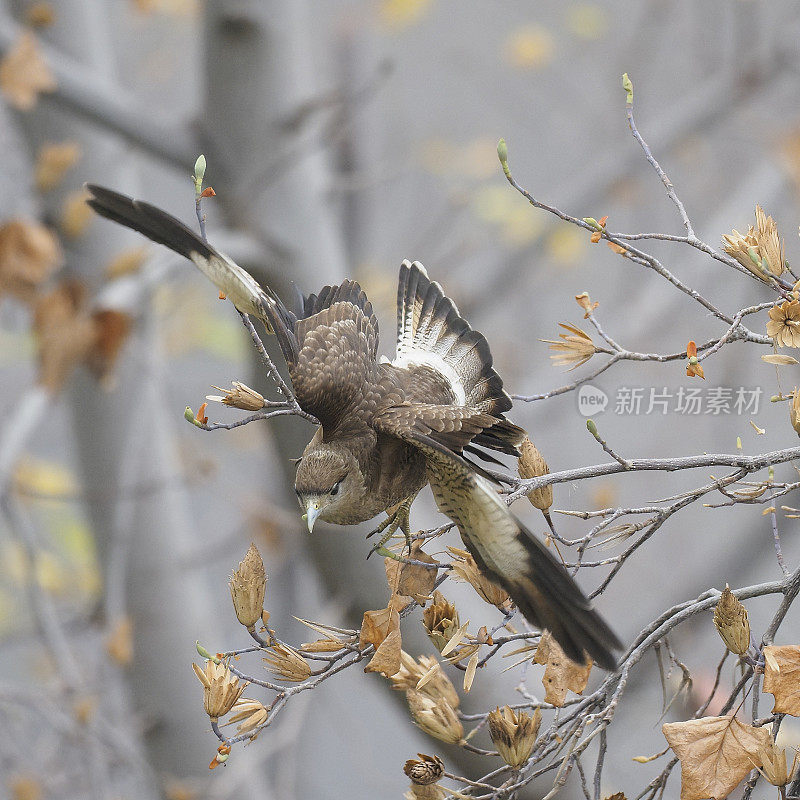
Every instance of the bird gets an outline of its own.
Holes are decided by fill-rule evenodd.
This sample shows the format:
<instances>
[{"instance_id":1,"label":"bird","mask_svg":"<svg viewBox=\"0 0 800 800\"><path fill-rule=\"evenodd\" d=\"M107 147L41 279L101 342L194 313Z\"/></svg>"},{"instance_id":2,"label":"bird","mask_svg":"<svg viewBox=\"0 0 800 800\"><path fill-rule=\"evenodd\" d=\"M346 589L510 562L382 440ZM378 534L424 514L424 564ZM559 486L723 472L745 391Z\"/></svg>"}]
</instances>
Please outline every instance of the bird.
<instances>
[{"instance_id":1,"label":"bird","mask_svg":"<svg viewBox=\"0 0 800 800\"><path fill-rule=\"evenodd\" d=\"M513 404L494 365L487 339L465 320L454 303L419 262L402 261L398 281L396 358L378 358L379 325L368 297L358 283L349 279L299 299L292 311L269 287L263 288L246 271L173 216L155 206L97 185L87 184L88 204L101 216L132 229L190 259L242 312L257 317L278 339L298 406L320 423L297 463L295 491L310 533L318 519L341 525L357 524L388 513L375 532L384 532L378 549L399 528L409 537L411 504L418 493L429 483L438 509L453 522L482 573L505 589L523 616L538 629L549 631L569 659L582 664L589 658L608 671L616 669L620 640L551 551L514 515L498 490L497 473L476 462L501 463L493 454L515 456L526 432L505 417Z\"/></svg>"}]
</instances>

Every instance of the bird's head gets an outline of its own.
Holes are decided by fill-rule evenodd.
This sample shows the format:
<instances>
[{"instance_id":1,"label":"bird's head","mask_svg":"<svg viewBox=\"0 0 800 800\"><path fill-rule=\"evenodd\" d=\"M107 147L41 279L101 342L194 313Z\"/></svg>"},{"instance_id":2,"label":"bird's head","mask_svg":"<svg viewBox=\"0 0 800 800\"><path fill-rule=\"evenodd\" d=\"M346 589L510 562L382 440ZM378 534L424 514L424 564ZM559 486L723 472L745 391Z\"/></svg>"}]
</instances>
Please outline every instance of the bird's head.
<instances>
[{"instance_id":1,"label":"bird's head","mask_svg":"<svg viewBox=\"0 0 800 800\"><path fill-rule=\"evenodd\" d=\"M359 481L357 466L349 453L321 444L313 448L309 447L299 461L295 481L295 492L311 533L316 519L333 520L337 515L349 502Z\"/></svg>"}]
</instances>

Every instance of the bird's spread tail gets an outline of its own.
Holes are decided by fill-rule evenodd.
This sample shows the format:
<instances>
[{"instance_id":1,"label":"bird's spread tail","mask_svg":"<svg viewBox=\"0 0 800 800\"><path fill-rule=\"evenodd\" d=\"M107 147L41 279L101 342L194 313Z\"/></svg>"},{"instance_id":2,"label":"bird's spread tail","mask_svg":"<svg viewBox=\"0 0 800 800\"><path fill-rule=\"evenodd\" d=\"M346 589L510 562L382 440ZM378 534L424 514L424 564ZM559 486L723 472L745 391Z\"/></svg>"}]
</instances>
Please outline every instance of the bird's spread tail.
<instances>
[{"instance_id":1,"label":"bird's spread tail","mask_svg":"<svg viewBox=\"0 0 800 800\"><path fill-rule=\"evenodd\" d=\"M271 333L267 306L274 302L250 274L214 248L182 222L155 206L94 184L86 184L90 196L86 203L102 216L138 232L155 242L163 245L192 261L234 304L240 311L256 316L262 320Z\"/></svg>"},{"instance_id":2,"label":"bird's spread tail","mask_svg":"<svg viewBox=\"0 0 800 800\"><path fill-rule=\"evenodd\" d=\"M503 390L502 380L493 368L493 361L488 343L482 334L472 329L468 322L461 317L455 303L445 295L440 285L430 280L424 267L418 262L411 263L404 261L400 269L398 293L398 332L396 366L424 365L434 369L446 378L459 404L469 406L498 416L512 407L511 397Z\"/></svg>"}]
</instances>

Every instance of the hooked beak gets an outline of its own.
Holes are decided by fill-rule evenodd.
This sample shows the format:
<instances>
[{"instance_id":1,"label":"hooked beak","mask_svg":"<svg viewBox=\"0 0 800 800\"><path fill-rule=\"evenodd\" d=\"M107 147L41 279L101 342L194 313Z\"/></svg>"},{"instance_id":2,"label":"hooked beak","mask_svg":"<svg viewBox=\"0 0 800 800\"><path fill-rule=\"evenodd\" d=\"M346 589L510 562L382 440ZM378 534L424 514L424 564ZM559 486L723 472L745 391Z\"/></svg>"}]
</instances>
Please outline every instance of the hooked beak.
<instances>
[{"instance_id":1,"label":"hooked beak","mask_svg":"<svg viewBox=\"0 0 800 800\"><path fill-rule=\"evenodd\" d=\"M319 517L321 510L319 501L314 499L309 499L306 503L306 513L302 517L306 519L309 533L313 533L313 529L316 519Z\"/></svg>"}]
</instances>

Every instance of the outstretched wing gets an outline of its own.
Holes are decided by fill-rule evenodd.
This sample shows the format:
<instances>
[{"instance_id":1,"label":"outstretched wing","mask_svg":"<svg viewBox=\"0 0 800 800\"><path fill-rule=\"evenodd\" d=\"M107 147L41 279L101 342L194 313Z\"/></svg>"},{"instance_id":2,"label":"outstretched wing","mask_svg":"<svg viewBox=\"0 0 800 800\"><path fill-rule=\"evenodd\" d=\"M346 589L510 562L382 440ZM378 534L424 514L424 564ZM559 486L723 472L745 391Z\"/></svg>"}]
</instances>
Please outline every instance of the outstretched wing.
<instances>
[{"instance_id":1,"label":"outstretched wing","mask_svg":"<svg viewBox=\"0 0 800 800\"><path fill-rule=\"evenodd\" d=\"M424 266L418 262L411 263L406 260L400 266L397 305L397 355L393 363L396 367L412 371L416 368L427 367L436 370L449 386L457 403L492 413L497 417L512 407L511 397L504 391L502 380L494 369L492 356L487 340L464 319L452 299L446 296L438 283L430 280Z\"/></svg>"},{"instance_id":2,"label":"outstretched wing","mask_svg":"<svg viewBox=\"0 0 800 800\"><path fill-rule=\"evenodd\" d=\"M90 196L86 203L103 217L141 233L153 241L169 248L192 261L234 304L241 311L255 316L263 321L270 332L266 311L268 295L252 276L229 258L212 247L193 231L173 216L155 206L94 184L85 184Z\"/></svg>"},{"instance_id":3,"label":"outstretched wing","mask_svg":"<svg viewBox=\"0 0 800 800\"><path fill-rule=\"evenodd\" d=\"M250 274L214 248L175 217L152 205L93 184L87 184L90 197L86 202L100 215L134 230L188 258L243 312L254 315L263 321L268 331L276 334L287 363L296 398L301 407L321 421L326 437L333 434L368 392L368 385L375 375L378 340L378 326L368 299L357 283L346 281L340 286L327 286L318 294L305 298L299 315L293 314L273 292L260 286Z\"/></svg>"},{"instance_id":4,"label":"outstretched wing","mask_svg":"<svg viewBox=\"0 0 800 800\"><path fill-rule=\"evenodd\" d=\"M605 669L615 669L617 664L613 651L623 647L617 637L591 605L571 576L549 551L510 511L491 483L476 472L470 464L435 439L416 430L414 426L394 424L382 415L374 421L378 429L412 443L425 454L428 478L439 510L456 523L465 544L484 573L505 588L525 617L534 624L551 632L569 658L581 664L587 654Z\"/></svg>"}]
</instances>

